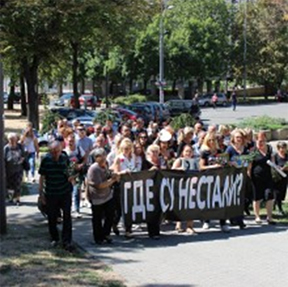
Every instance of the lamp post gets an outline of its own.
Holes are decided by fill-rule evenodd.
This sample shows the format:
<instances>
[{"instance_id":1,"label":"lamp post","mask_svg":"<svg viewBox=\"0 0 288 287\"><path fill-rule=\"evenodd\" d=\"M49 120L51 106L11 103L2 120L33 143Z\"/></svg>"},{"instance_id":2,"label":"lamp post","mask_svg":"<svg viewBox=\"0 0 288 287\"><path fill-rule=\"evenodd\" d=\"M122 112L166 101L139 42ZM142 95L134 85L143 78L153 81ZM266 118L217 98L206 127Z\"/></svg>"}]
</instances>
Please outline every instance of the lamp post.
<instances>
[{"instance_id":1,"label":"lamp post","mask_svg":"<svg viewBox=\"0 0 288 287\"><path fill-rule=\"evenodd\" d=\"M1 53L0 55L0 233L1 235L6 234L7 230L6 215L5 194L6 196L5 187L5 175L4 156L4 150L3 152L4 144L4 112L3 91L3 71Z\"/></svg>"},{"instance_id":2,"label":"lamp post","mask_svg":"<svg viewBox=\"0 0 288 287\"><path fill-rule=\"evenodd\" d=\"M244 100L246 100L247 94L246 82L247 80L247 0L244 0L244 21L243 26L244 24L243 31L244 47L243 58L244 70L243 74L244 82Z\"/></svg>"},{"instance_id":3,"label":"lamp post","mask_svg":"<svg viewBox=\"0 0 288 287\"><path fill-rule=\"evenodd\" d=\"M164 102L164 38L163 19L165 7L163 6L165 5L164 0L161 0L160 4L161 6L161 11L159 29L159 84L159 101L162 105Z\"/></svg>"}]
</instances>

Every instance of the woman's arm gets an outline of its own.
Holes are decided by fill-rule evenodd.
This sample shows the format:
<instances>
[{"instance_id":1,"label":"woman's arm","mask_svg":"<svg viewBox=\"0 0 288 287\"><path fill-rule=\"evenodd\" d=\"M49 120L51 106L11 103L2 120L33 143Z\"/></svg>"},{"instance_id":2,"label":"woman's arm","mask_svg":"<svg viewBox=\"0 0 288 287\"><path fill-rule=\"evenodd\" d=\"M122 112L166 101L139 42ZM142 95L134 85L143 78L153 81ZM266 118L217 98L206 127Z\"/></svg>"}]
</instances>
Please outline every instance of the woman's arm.
<instances>
[{"instance_id":1,"label":"woman's arm","mask_svg":"<svg viewBox=\"0 0 288 287\"><path fill-rule=\"evenodd\" d=\"M199 166L199 170L205 170L217 168L221 167L221 165L220 164L206 165L205 164L205 159L201 158L200 157Z\"/></svg>"},{"instance_id":2,"label":"woman's arm","mask_svg":"<svg viewBox=\"0 0 288 287\"><path fill-rule=\"evenodd\" d=\"M183 170L181 162L181 159L179 158L177 159L176 160L173 164L172 168L170 169L175 170Z\"/></svg>"}]
</instances>

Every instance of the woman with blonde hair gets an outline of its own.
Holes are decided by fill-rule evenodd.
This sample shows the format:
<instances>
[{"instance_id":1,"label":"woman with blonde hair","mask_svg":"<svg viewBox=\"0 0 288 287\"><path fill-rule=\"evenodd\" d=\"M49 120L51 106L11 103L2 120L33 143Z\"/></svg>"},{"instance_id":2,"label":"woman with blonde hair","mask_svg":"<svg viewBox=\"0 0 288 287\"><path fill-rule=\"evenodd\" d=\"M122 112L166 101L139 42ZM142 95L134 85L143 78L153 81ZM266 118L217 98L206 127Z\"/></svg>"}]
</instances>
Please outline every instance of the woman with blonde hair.
<instances>
[{"instance_id":1,"label":"woman with blonde hair","mask_svg":"<svg viewBox=\"0 0 288 287\"><path fill-rule=\"evenodd\" d=\"M29 172L31 172L32 179L30 180L35 183L35 158L39 156L39 149L37 137L35 135L33 130L33 126L31 122L27 122L26 128L22 136L21 135L20 143L24 146L24 151L28 154L26 155L30 166L30 169L26 171L26 176L28 182L29 175Z\"/></svg>"},{"instance_id":2,"label":"woman with blonde hair","mask_svg":"<svg viewBox=\"0 0 288 287\"><path fill-rule=\"evenodd\" d=\"M219 168L223 165L219 164L217 158L219 153L221 153L221 152L218 148L217 142L216 135L215 133L208 132L205 137L203 143L201 147L201 152L199 164L199 169L201 170L205 170ZM226 225L226 220L224 219L220 219L220 223L221 229L224 232L228 232L231 230L230 229L228 225ZM210 221L206 220L203 225L203 229L209 229L210 225Z\"/></svg>"},{"instance_id":3,"label":"woman with blonde hair","mask_svg":"<svg viewBox=\"0 0 288 287\"><path fill-rule=\"evenodd\" d=\"M192 140L194 132L193 128L191 127L186 126L184 129L180 130L179 129L178 138L178 142L177 157L181 156L184 146L188 145L192 145L194 144L194 140L193 142Z\"/></svg>"},{"instance_id":4,"label":"woman with blonde hair","mask_svg":"<svg viewBox=\"0 0 288 287\"><path fill-rule=\"evenodd\" d=\"M245 132L240 129L236 129L231 132L231 141L229 146L227 147L226 152L228 155L230 164L238 168L242 167L246 165L246 162L241 159L242 154L243 155L247 155L249 152L245 145L246 144L245 139ZM243 221L243 215L233 218L231 218L230 221L232 225L237 225L241 228L239 229L244 229L246 226ZM245 198L245 204L246 206L249 201L246 193ZM247 194L248 186L248 180L246 183L246 192Z\"/></svg>"},{"instance_id":5,"label":"woman with blonde hair","mask_svg":"<svg viewBox=\"0 0 288 287\"><path fill-rule=\"evenodd\" d=\"M111 168L115 173L119 174L123 174L133 172L137 171L136 170L136 163L135 156L133 150L133 145L132 141L128 138L123 138L123 139L120 144L118 150L118 154L115 159L112 167ZM125 226L125 237L129 239L133 237L132 232L132 225L127 225L129 226ZM119 213L116 221L116 219L114 220L113 229L115 234L119 233L117 226L120 220L121 213L120 215ZM120 201L120 196L118 200Z\"/></svg>"},{"instance_id":6,"label":"woman with blonde hair","mask_svg":"<svg viewBox=\"0 0 288 287\"><path fill-rule=\"evenodd\" d=\"M177 159L174 163L172 167L172 170L185 170L184 167L183 161L186 159L189 160L193 158L193 150L192 146L187 144L183 148L183 150L181 154L181 157ZM186 231L188 234L195 235L197 234L193 227L193 220L188 220L186 224ZM183 232L182 226L180 221L177 221L175 229L179 232ZM190 170L195 170L199 169L195 166L196 167L190 167Z\"/></svg>"}]
</instances>

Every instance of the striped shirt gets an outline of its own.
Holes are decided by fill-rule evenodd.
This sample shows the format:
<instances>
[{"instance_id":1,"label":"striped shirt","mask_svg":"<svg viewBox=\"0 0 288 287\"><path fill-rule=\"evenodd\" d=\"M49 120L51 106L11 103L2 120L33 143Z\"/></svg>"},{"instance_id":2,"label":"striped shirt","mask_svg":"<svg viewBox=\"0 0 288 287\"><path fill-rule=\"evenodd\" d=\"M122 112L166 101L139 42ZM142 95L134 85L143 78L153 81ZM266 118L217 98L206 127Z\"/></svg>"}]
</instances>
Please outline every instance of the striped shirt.
<instances>
[{"instance_id":1,"label":"striped shirt","mask_svg":"<svg viewBox=\"0 0 288 287\"><path fill-rule=\"evenodd\" d=\"M61 195L66 193L71 190L71 185L68 179L68 167L69 161L68 157L63 154L60 155L58 161L54 161L50 153L49 153L42 159L39 170L39 174L45 177L43 185L44 189L44 193L48 195L49 194Z\"/></svg>"}]
</instances>

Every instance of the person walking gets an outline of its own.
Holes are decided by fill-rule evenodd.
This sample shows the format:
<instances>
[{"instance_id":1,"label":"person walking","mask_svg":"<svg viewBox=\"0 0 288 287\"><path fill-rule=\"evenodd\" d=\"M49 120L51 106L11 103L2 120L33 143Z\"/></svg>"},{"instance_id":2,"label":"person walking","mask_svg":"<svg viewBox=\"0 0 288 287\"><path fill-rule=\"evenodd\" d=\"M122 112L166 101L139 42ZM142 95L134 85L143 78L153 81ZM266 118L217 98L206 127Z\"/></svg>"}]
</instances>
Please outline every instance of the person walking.
<instances>
[{"instance_id":1,"label":"person walking","mask_svg":"<svg viewBox=\"0 0 288 287\"><path fill-rule=\"evenodd\" d=\"M231 99L233 111L237 110L236 109L237 103L237 96L235 91L234 88L231 96Z\"/></svg>"},{"instance_id":2,"label":"person walking","mask_svg":"<svg viewBox=\"0 0 288 287\"><path fill-rule=\"evenodd\" d=\"M48 225L51 238L51 246L54 247L59 244L59 235L57 227L57 219L61 208L63 215L62 242L63 248L69 251L73 251L72 240L72 219L71 221L72 186L70 182L73 178L68 175L69 158L62 153L62 147L60 141L54 141L49 144L49 153L41 160L39 171L40 176L39 183L39 196L42 203L47 206Z\"/></svg>"},{"instance_id":3,"label":"person walking","mask_svg":"<svg viewBox=\"0 0 288 287\"><path fill-rule=\"evenodd\" d=\"M18 143L18 137L16 133L9 133L7 139L8 137L8 144L4 148L4 158L6 175L6 179L8 195L11 196L10 200L12 203L15 198L16 202L16 205L20 205L21 186L23 175L24 150L21 144Z\"/></svg>"},{"instance_id":4,"label":"person walking","mask_svg":"<svg viewBox=\"0 0 288 287\"><path fill-rule=\"evenodd\" d=\"M114 210L114 206L113 193L111 188L113 184L119 180L120 176L116 174L111 174L108 169L107 165L106 156L106 151L102 148L96 148L90 153L94 160L94 163L89 167L87 175L88 197L92 205L92 222L93 234L95 243L100 245L105 242L112 243L112 239L110 238L110 234L113 222Z\"/></svg>"},{"instance_id":5,"label":"person walking","mask_svg":"<svg viewBox=\"0 0 288 287\"><path fill-rule=\"evenodd\" d=\"M39 147L37 138L34 133L33 128L32 122L28 122L25 130L22 136L21 135L20 143L24 146L24 150L27 154L27 159L29 163L30 169L26 171L26 176L27 182L29 179L29 171L31 174L31 182L35 183L35 162L36 156L38 159L39 153Z\"/></svg>"}]
</instances>

